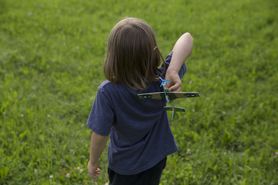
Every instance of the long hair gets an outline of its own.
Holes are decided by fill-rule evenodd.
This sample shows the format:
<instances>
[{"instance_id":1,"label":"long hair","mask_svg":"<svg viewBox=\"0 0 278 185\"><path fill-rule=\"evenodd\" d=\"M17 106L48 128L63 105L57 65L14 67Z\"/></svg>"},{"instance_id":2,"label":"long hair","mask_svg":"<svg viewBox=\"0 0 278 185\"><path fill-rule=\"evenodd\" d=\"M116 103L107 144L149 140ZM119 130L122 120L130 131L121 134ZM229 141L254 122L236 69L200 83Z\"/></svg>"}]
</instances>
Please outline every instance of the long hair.
<instances>
[{"instance_id":1,"label":"long hair","mask_svg":"<svg viewBox=\"0 0 278 185\"><path fill-rule=\"evenodd\" d=\"M125 18L117 23L113 28L109 36L108 43L107 53L104 66L104 72L107 79L112 82L117 83L122 83L127 85L130 87L138 89L142 89L146 88L149 84L157 79L157 76L155 72L157 68L160 64L160 53L157 46L154 33L151 27L146 23L142 20L137 18Z\"/></svg>"}]
</instances>

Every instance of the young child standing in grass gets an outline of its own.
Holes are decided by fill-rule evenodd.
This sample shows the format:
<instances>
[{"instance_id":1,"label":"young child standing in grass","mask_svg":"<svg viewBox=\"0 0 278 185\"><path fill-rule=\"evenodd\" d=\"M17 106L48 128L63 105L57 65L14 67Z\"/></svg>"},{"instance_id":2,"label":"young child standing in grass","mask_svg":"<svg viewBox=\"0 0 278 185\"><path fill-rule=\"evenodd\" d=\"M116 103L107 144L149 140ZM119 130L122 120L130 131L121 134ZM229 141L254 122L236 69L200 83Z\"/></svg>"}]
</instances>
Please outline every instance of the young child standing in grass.
<instances>
[{"instance_id":1,"label":"young child standing in grass","mask_svg":"<svg viewBox=\"0 0 278 185\"><path fill-rule=\"evenodd\" d=\"M135 18L125 18L117 23L112 30L109 36L107 54L104 68L104 72L107 79L99 87L98 92L88 119L88 125L92 130L90 152L90 158L88 164L88 172L95 180L100 174L99 160L102 152L105 148L108 137L110 134L110 141L108 149L108 172L110 185L158 185L163 170L166 164L166 156L177 151L177 147L170 129L167 115L164 109L165 104L165 100L140 100L136 94L141 93L163 91L163 87L161 87L160 78L170 80L166 87L171 91L181 91L181 79L185 71L184 61L188 58L191 53L193 40L189 33L185 33L177 40L172 51L168 56L163 66L159 68L161 61L161 57L152 28L142 20Z\"/></svg>"}]
</instances>

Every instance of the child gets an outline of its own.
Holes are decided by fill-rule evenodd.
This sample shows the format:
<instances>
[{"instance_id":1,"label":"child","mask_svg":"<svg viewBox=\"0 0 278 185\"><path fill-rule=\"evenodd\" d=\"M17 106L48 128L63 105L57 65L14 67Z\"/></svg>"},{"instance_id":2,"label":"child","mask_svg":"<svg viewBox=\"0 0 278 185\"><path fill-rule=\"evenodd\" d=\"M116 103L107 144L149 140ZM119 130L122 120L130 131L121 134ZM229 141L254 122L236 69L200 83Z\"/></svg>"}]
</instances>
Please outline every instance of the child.
<instances>
[{"instance_id":1,"label":"child","mask_svg":"<svg viewBox=\"0 0 278 185\"><path fill-rule=\"evenodd\" d=\"M159 79L162 78L171 81L165 86L171 91L181 91L181 79L185 71L184 61L188 58L191 53L193 39L189 33L183 34L177 41L172 51L168 56L165 64L160 67L161 61L161 55L157 46L153 30L149 25L142 20L135 18L125 18L117 23L112 30L109 36L107 54L104 68L104 72L107 79L99 87L95 101L88 119L88 125L92 130L90 152L90 159L88 163L88 171L90 176L95 179L100 175L99 158L106 145L108 136L110 135L110 143L108 149L108 160L109 158L108 172L110 185L158 185L163 170L166 164L166 156L177 151L177 147L170 129L167 115L164 109L165 104L165 100L151 100L153 99L142 100L137 97L137 93L142 93L164 91Z\"/></svg>"}]
</instances>

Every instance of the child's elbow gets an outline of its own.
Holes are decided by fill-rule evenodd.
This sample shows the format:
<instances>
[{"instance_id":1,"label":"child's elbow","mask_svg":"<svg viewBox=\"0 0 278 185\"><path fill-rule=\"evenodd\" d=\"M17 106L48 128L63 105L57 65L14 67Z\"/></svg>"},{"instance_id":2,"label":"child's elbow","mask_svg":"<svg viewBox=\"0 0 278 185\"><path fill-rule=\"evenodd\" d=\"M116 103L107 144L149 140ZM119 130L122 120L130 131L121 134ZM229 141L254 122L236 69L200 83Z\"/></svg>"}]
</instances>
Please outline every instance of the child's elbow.
<instances>
[{"instance_id":1,"label":"child's elbow","mask_svg":"<svg viewBox=\"0 0 278 185\"><path fill-rule=\"evenodd\" d=\"M190 34L192 33L187 32L183 33L182 37L183 35L184 37L192 42L193 42L193 36Z\"/></svg>"},{"instance_id":2,"label":"child's elbow","mask_svg":"<svg viewBox=\"0 0 278 185\"><path fill-rule=\"evenodd\" d=\"M187 32L183 34L183 39L184 37L183 41L185 48L186 49L189 56L191 55L192 51L193 43L193 39L192 35L188 32Z\"/></svg>"}]
</instances>

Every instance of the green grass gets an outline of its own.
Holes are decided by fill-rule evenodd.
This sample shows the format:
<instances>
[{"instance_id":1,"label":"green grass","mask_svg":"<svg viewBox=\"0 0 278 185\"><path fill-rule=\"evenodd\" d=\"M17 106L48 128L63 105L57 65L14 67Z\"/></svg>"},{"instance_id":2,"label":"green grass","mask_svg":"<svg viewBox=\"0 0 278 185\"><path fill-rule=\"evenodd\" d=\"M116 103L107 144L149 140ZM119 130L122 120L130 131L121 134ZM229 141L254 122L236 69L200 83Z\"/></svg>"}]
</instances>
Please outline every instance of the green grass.
<instances>
[{"instance_id":1,"label":"green grass","mask_svg":"<svg viewBox=\"0 0 278 185\"><path fill-rule=\"evenodd\" d=\"M122 17L133 16L145 19L155 30L159 46L165 56L181 33L188 31L195 37L193 53L188 63L188 73L183 80L183 91L200 91L201 97L197 99L179 100L176 104L186 107L187 111L184 115L180 114L170 123L180 149L178 153L169 157L161 181L162 185L208 184L271 185L278 185L278 122L277 118L278 102L278 72L277 68L278 54L278 2L274 0L239 0L227 1L223 0L203 1L199 0L131 1L125 0L121 1L35 0L24 1L16 0L0 0L0 164L0 184L6 185L31 184L92 184L86 169L90 132L86 125L86 120L96 93L97 87L104 78L102 68L107 37L113 25ZM106 168L107 164L105 154L102 158L103 174L98 184L107 182Z\"/></svg>"}]
</instances>

